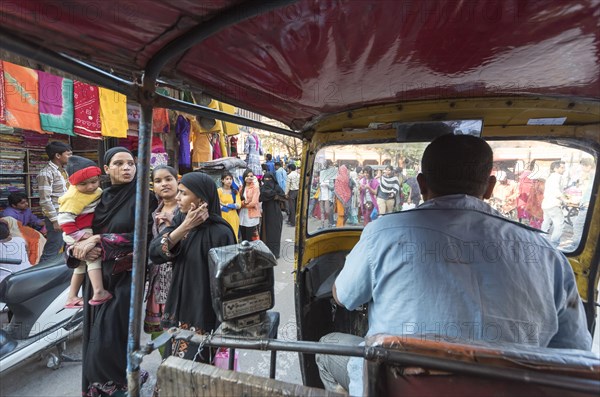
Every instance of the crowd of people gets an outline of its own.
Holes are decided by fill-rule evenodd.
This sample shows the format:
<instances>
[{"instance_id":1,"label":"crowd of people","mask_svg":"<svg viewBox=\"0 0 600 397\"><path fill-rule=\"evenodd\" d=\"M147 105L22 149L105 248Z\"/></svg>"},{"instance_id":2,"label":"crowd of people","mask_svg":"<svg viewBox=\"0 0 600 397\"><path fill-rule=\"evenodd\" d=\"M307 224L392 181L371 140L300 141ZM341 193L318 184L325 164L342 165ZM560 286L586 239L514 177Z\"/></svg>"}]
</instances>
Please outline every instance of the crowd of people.
<instances>
[{"instance_id":1,"label":"crowd of people","mask_svg":"<svg viewBox=\"0 0 600 397\"><path fill-rule=\"evenodd\" d=\"M591 196L591 192L595 163L593 159L585 157L580 160L577 176L570 178L569 184L565 175L565 162L560 160L554 161L549 165L549 172L544 172L538 168L535 160L529 163L526 169L518 173L513 173L514 179L508 176L510 172L505 169L498 169L493 172L498 182L488 202L494 208L507 218L546 232L553 246L569 250L575 249L581 238ZM572 227L568 234L565 226L568 222Z\"/></svg>"},{"instance_id":2,"label":"crowd of people","mask_svg":"<svg viewBox=\"0 0 600 397\"><path fill-rule=\"evenodd\" d=\"M380 216L389 213L415 208L420 202L421 198L419 188L416 183L415 170L408 169L405 176L403 168L387 165L378 171L368 165L364 167L345 164L336 165L328 158L320 167L316 167L312 179L309 203L309 215L319 221L318 229L341 227L348 225L366 225Z\"/></svg>"}]
</instances>

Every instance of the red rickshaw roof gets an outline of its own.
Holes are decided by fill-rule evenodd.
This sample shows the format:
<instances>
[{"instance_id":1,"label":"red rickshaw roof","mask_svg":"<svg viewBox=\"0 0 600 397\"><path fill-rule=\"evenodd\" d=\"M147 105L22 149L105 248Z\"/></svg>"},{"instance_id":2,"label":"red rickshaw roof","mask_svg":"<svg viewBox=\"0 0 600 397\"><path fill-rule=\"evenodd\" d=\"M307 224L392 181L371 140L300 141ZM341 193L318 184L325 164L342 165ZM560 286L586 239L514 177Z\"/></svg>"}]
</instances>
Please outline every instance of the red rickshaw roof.
<instances>
[{"instance_id":1,"label":"red rickshaw roof","mask_svg":"<svg viewBox=\"0 0 600 397\"><path fill-rule=\"evenodd\" d=\"M220 31L167 64L160 78L205 92L211 96L281 121L295 128L324 115L375 104L434 98L454 98L512 94L519 95L550 95L600 98L600 3L594 0L548 1L516 0L480 1L362 1L358 0L336 1L304 0L244 21ZM140 75L147 63L159 49L197 25L240 3L232 0L201 2L194 0L177 0L169 4L160 0L108 1L2 0L2 28L13 36L74 57L131 79Z\"/></svg>"}]
</instances>

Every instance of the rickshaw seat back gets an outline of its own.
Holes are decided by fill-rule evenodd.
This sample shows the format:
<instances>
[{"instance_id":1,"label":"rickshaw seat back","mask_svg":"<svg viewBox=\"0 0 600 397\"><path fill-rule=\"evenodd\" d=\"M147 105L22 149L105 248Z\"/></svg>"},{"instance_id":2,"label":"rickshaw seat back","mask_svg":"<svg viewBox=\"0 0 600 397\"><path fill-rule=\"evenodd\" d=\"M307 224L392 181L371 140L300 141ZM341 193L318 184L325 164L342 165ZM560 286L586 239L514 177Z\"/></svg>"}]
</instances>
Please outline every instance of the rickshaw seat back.
<instances>
[{"instance_id":1,"label":"rickshaw seat back","mask_svg":"<svg viewBox=\"0 0 600 397\"><path fill-rule=\"evenodd\" d=\"M480 341L458 341L435 335L415 335L395 336L378 334L367 338L366 346L383 347L390 350L416 354L433 358L447 359L458 362L486 365L491 367L516 369L546 374L567 376L600 382L600 359L591 352L572 349L563 349L541 348L518 344L501 342L491 343ZM567 395L572 396L588 396L597 395L598 387L591 387L588 393L535 384L522 381L488 377L472 374L442 371L429 368L378 361L366 361L364 388L366 395L406 396L437 396L441 395L482 396L512 396L516 395L543 396Z\"/></svg>"}]
</instances>

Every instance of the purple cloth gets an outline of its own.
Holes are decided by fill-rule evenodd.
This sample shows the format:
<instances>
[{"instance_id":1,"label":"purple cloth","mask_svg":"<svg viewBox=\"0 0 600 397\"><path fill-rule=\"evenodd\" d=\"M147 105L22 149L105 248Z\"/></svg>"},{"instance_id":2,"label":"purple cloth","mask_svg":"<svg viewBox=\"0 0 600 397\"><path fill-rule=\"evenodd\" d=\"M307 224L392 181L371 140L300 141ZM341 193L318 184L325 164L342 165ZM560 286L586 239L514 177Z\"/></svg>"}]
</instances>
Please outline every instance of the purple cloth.
<instances>
[{"instance_id":1,"label":"purple cloth","mask_svg":"<svg viewBox=\"0 0 600 397\"><path fill-rule=\"evenodd\" d=\"M180 142L179 149L179 165L187 168L191 167L191 163L190 144L189 140L190 132L190 124L189 120L181 115L178 115L176 123L176 135Z\"/></svg>"},{"instance_id":2,"label":"purple cloth","mask_svg":"<svg viewBox=\"0 0 600 397\"><path fill-rule=\"evenodd\" d=\"M40 226L40 220L37 216L33 214L30 208L28 208L23 211L21 211L9 206L3 212L3 217L11 217L21 222L25 226L32 227L38 229Z\"/></svg>"}]
</instances>

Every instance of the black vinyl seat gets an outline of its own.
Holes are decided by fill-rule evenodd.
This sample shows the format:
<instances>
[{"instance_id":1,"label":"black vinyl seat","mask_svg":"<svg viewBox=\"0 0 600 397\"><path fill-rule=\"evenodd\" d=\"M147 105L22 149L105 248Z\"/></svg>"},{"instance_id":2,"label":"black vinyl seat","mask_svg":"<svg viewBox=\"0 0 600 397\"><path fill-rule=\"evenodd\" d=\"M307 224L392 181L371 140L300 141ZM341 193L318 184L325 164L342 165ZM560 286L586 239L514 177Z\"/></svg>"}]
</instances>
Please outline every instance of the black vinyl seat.
<instances>
[{"instance_id":1,"label":"black vinyl seat","mask_svg":"<svg viewBox=\"0 0 600 397\"><path fill-rule=\"evenodd\" d=\"M52 288L69 281L72 275L73 271L65 265L64 257L58 256L54 259L42 264L35 265L30 268L13 274L6 277L0 284L0 301L9 304L18 304L28 300Z\"/></svg>"}]
</instances>

